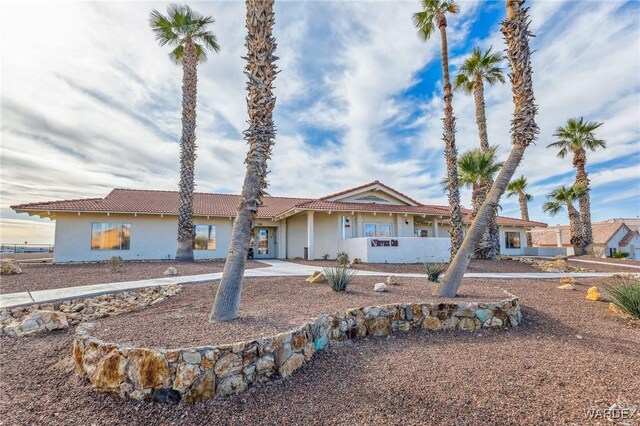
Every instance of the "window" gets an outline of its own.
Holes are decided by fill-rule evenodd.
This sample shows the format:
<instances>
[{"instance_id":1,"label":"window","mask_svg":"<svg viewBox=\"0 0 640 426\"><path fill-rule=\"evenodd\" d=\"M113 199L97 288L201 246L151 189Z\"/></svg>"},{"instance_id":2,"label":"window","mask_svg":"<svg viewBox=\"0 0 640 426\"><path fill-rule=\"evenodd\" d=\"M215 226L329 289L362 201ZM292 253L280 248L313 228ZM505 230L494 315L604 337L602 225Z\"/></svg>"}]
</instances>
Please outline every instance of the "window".
<instances>
[{"instance_id":1,"label":"window","mask_svg":"<svg viewBox=\"0 0 640 426\"><path fill-rule=\"evenodd\" d=\"M521 248L520 236L520 232L505 232L505 245L507 249L517 249Z\"/></svg>"},{"instance_id":2,"label":"window","mask_svg":"<svg viewBox=\"0 0 640 426\"><path fill-rule=\"evenodd\" d=\"M130 243L131 225L123 223L92 223L91 250L130 250Z\"/></svg>"},{"instance_id":3,"label":"window","mask_svg":"<svg viewBox=\"0 0 640 426\"><path fill-rule=\"evenodd\" d=\"M428 237L428 230L422 229L416 229L415 232L416 232L416 236L419 237L425 238Z\"/></svg>"},{"instance_id":4,"label":"window","mask_svg":"<svg viewBox=\"0 0 640 426\"><path fill-rule=\"evenodd\" d=\"M380 237L390 237L391 235L391 225L386 224L382 224L378 226L378 231L377 236Z\"/></svg>"},{"instance_id":5,"label":"window","mask_svg":"<svg viewBox=\"0 0 640 426\"><path fill-rule=\"evenodd\" d=\"M195 225L195 235L193 247L194 250L216 250L216 225Z\"/></svg>"},{"instance_id":6,"label":"window","mask_svg":"<svg viewBox=\"0 0 640 426\"><path fill-rule=\"evenodd\" d=\"M376 225L372 224L365 224L364 227L364 236L367 237L375 237L376 235Z\"/></svg>"}]
</instances>

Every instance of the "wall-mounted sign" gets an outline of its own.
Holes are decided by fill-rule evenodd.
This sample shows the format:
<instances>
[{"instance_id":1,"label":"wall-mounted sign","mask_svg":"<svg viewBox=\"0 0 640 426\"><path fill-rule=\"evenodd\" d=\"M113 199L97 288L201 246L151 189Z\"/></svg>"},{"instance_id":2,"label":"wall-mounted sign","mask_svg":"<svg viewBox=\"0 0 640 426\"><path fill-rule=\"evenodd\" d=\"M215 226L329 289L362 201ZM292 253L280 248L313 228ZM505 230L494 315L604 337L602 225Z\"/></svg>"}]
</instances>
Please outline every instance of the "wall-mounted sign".
<instances>
[{"instance_id":1,"label":"wall-mounted sign","mask_svg":"<svg viewBox=\"0 0 640 426\"><path fill-rule=\"evenodd\" d=\"M398 240L396 239L385 240L377 239L372 239L371 242L371 246L374 247L398 247Z\"/></svg>"}]
</instances>

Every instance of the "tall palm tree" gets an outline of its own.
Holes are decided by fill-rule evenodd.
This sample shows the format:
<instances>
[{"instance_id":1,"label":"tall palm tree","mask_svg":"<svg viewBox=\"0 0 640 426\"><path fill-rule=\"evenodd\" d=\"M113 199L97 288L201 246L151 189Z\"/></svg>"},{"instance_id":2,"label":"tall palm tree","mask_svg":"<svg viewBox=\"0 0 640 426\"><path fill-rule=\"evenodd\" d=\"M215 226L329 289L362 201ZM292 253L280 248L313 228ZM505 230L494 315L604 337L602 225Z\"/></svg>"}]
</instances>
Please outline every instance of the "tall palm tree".
<instances>
[{"instance_id":1,"label":"tall palm tree","mask_svg":"<svg viewBox=\"0 0 640 426\"><path fill-rule=\"evenodd\" d=\"M548 147L559 149L557 156L564 159L570 151L573 153L573 165L576 170L576 174L575 183L584 186L586 190L583 196L579 198L580 213L580 217L582 225L582 234L583 248L589 250L588 247L592 245L593 241L590 208L589 180L588 175L585 169L587 160L586 153L587 149L593 151L599 148L606 148L606 142L595 137L594 131L604 123L592 122L585 122L583 117L569 119L566 125L558 127L554 135L558 140L548 145Z\"/></svg>"},{"instance_id":2,"label":"tall palm tree","mask_svg":"<svg viewBox=\"0 0 640 426\"><path fill-rule=\"evenodd\" d=\"M168 45L175 48L169 53L170 59L177 64L182 64L183 70L182 99L182 133L180 143L180 169L178 226L176 260L183 261L193 261L193 241L195 231L193 221L194 170L196 154L196 133L197 64L206 60L208 49L218 53L220 49L215 35L207 30L207 26L215 22L211 16L204 16L194 11L189 6L172 4L167 9L167 17L154 9L150 15L150 25L157 40L161 46Z\"/></svg>"},{"instance_id":3,"label":"tall palm tree","mask_svg":"<svg viewBox=\"0 0 640 426\"><path fill-rule=\"evenodd\" d=\"M246 0L246 25L247 31L246 42L247 52L245 72L248 78L247 89L247 106L249 118L249 128L244 132L249 148L245 162L246 172L238 211L234 224L229 248L223 273L210 317L212 321L222 321L234 319L238 316L243 277L250 239L252 225L262 198L268 185L267 178L267 160L270 158L275 137L275 128L273 120L273 112L276 100L273 94L273 85L277 72L275 51L276 43L272 34L274 23L274 0Z\"/></svg>"},{"instance_id":4,"label":"tall palm tree","mask_svg":"<svg viewBox=\"0 0 640 426\"><path fill-rule=\"evenodd\" d=\"M451 262L441 282L436 289L435 294L442 297L454 297L461 283L475 249L489 223L492 214L498 206L499 201L521 160L527 147L536 140L536 135L539 131L535 121L537 110L533 91L529 39L532 35L529 29L528 9L523 7L524 0L506 0L507 17L502 24L502 30L507 47L507 57L511 70L511 81L514 105L514 115L511 128L512 148L510 153L494 182L486 200L480 208L466 235L461 248Z\"/></svg>"},{"instance_id":5,"label":"tall palm tree","mask_svg":"<svg viewBox=\"0 0 640 426\"><path fill-rule=\"evenodd\" d=\"M517 195L519 200L521 215L522 220L529 221L528 206L528 202L534 198L526 192L526 190L528 183L526 178L522 175L520 178L513 180L508 184L507 189L507 197L511 197ZM526 238L528 248L532 246L532 237L530 233L527 233Z\"/></svg>"},{"instance_id":6,"label":"tall palm tree","mask_svg":"<svg viewBox=\"0 0 640 426\"><path fill-rule=\"evenodd\" d=\"M475 149L465 152L458 160L459 182L463 185L472 189L472 203L473 207L471 217L475 218L481 206L486 199L487 192L490 187L488 183L493 181L493 176L502 168L502 163L496 162L497 146L493 146L486 149ZM499 254L499 244L496 251L495 243L490 232L485 232L475 251L475 257L481 259L496 259ZM497 229L495 213L492 217L492 223Z\"/></svg>"},{"instance_id":7,"label":"tall palm tree","mask_svg":"<svg viewBox=\"0 0 640 426\"><path fill-rule=\"evenodd\" d=\"M420 37L425 41L429 40L437 27L440 33L441 41L441 52L444 87L444 122L443 136L445 147L445 155L447 167L448 194L451 218L450 236L451 240L451 257L455 256L462 242L463 236L463 229L457 168L457 150L455 142L455 118L453 113L452 100L453 96L449 73L447 37L446 33L447 21L446 14L455 14L459 12L459 6L452 0L421 0L422 11L413 14L413 22L417 29Z\"/></svg>"},{"instance_id":8,"label":"tall palm tree","mask_svg":"<svg viewBox=\"0 0 640 426\"><path fill-rule=\"evenodd\" d=\"M492 52L491 48L484 50L476 47L460 68L459 72L454 81L454 90L461 90L468 94L473 94L474 98L476 122L478 129L481 149L489 150L484 94L484 82L490 85L506 82L500 65L504 57L498 52ZM500 245L499 232L496 217L498 211L494 211L490 225L482 239L491 245L488 258L496 259L500 251ZM486 182L485 192L488 193L493 183L493 178Z\"/></svg>"},{"instance_id":9,"label":"tall palm tree","mask_svg":"<svg viewBox=\"0 0 640 426\"><path fill-rule=\"evenodd\" d=\"M571 243L574 247L574 251L576 255L583 254L583 246L584 248L582 226L579 212L574 208L573 203L583 197L587 189L581 184L576 184L571 187L562 186L548 195L549 201L543 204L542 209L545 213L555 216L566 207L568 211L570 224L570 239Z\"/></svg>"}]
</instances>

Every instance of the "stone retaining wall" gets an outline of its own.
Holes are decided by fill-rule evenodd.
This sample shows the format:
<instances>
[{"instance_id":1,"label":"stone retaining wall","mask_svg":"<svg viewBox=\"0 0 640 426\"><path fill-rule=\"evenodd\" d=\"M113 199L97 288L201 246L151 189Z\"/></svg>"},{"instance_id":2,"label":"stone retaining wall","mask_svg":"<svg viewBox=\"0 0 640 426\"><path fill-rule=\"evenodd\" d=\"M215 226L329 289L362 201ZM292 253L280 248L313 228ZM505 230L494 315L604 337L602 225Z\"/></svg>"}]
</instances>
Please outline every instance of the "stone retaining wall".
<instances>
[{"instance_id":1,"label":"stone retaining wall","mask_svg":"<svg viewBox=\"0 0 640 426\"><path fill-rule=\"evenodd\" d=\"M449 304L445 303L395 304L353 309L344 312L318 316L295 330L268 337L230 344L171 350L134 347L104 342L90 335L93 325L87 324L78 326L74 341L73 355L77 372L98 390L136 399L148 399L173 403L180 401L191 403L241 392L251 386L291 374L332 342L367 336L382 336L421 328L428 330L463 330L474 331L483 328L508 328L518 325L521 320L520 306L516 296L496 303Z\"/></svg>"}]
</instances>

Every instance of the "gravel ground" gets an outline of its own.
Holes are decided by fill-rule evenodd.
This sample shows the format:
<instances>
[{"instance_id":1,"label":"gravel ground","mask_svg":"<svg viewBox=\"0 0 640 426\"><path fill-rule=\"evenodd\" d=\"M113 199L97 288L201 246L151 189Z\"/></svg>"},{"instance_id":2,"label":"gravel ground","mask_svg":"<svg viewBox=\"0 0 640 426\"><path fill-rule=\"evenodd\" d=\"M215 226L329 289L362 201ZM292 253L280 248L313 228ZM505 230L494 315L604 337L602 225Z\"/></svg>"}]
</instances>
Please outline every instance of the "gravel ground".
<instances>
[{"instance_id":1,"label":"gravel ground","mask_svg":"<svg viewBox=\"0 0 640 426\"><path fill-rule=\"evenodd\" d=\"M373 288L374 284L381 281L381 277L357 277L349 285L347 294L334 292L327 284L310 284L305 282L303 277L280 277L269 279L249 279L244 282L240 318L230 322L212 324L207 320L218 283L205 285L185 286L181 292L166 302L128 315L110 317L96 322L97 328L94 334L106 341L135 344L140 346L174 348L228 343L275 334L297 328L310 318L323 314L346 310L350 308L395 303L438 301L430 295L435 285L423 279L400 279L400 285L390 286L388 293L374 293ZM503 291L495 287L476 283L463 287L456 301L498 301L509 297ZM128 327L132 322L137 327Z\"/></svg>"},{"instance_id":2,"label":"gravel ground","mask_svg":"<svg viewBox=\"0 0 640 426\"><path fill-rule=\"evenodd\" d=\"M613 263L618 264L627 264L629 265L640 266L640 261L634 260L621 259L611 258L604 258L592 256L579 256L575 257L569 257L569 260L574 259L587 260L591 260L601 262ZM633 268L628 268L631 269Z\"/></svg>"},{"instance_id":3,"label":"gravel ground","mask_svg":"<svg viewBox=\"0 0 640 426\"><path fill-rule=\"evenodd\" d=\"M149 402L123 401L112 396L102 395L78 381L71 362L71 333L54 333L45 337L18 339L0 338L0 423L10 425L157 425L259 424L430 425L601 424L613 424L604 420L594 421L586 417L586 409L608 409L616 401L622 406L640 403L640 326L607 311L607 304L585 300L586 288L591 285L604 285L603 279L590 279L579 283L579 291L560 291L555 281L481 281L485 285L499 285L522 297L525 324L512 330L432 333L417 331L390 338L369 338L336 346L321 353L291 377L252 389L241 395L190 406L167 406ZM640 424L640 415L636 414L629 424ZM481 282L467 279L465 284Z\"/></svg>"},{"instance_id":4,"label":"gravel ground","mask_svg":"<svg viewBox=\"0 0 640 426\"><path fill-rule=\"evenodd\" d=\"M494 261L473 259L468 268L467 272L473 273L496 272L507 272L512 273L525 272L539 272L538 270L527 264L521 262L510 260L502 260ZM353 265L353 269L391 273L416 273L425 274L425 268L423 263L403 264L381 263L364 263ZM336 261L326 261L318 260L314 261L302 260L295 260L292 262L316 266L320 269L324 267L334 267L337 265Z\"/></svg>"},{"instance_id":5,"label":"gravel ground","mask_svg":"<svg viewBox=\"0 0 640 426\"><path fill-rule=\"evenodd\" d=\"M628 268L622 267L612 263L608 265L595 264L580 262L573 262L570 260L568 260L568 265L571 266L586 269L593 272L610 272L633 273L640 273L640 269L632 268Z\"/></svg>"},{"instance_id":6,"label":"gravel ground","mask_svg":"<svg viewBox=\"0 0 640 426\"><path fill-rule=\"evenodd\" d=\"M222 272L224 265L224 261L199 261L192 263L170 262L125 262L121 270L113 273L107 264L103 263L69 264L21 264L23 274L3 276L0 281L0 294L28 291L32 291L86 285L139 280L164 277L163 273L168 267L173 266L177 268L181 276ZM269 266L263 263L255 261L247 261L247 268L256 268Z\"/></svg>"}]
</instances>

